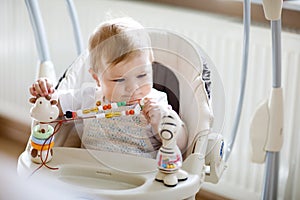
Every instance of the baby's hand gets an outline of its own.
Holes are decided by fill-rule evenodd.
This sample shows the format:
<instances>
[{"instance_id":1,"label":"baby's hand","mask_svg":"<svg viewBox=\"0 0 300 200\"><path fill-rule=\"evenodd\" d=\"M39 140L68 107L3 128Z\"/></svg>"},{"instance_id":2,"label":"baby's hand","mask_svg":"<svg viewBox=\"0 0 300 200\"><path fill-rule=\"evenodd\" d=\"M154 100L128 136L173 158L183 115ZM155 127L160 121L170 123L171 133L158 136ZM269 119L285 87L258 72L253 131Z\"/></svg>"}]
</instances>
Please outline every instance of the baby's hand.
<instances>
[{"instance_id":1,"label":"baby's hand","mask_svg":"<svg viewBox=\"0 0 300 200\"><path fill-rule=\"evenodd\" d=\"M49 79L45 78L39 78L35 83L34 82L30 88L29 88L31 95L36 96L41 96L45 97L50 95L54 93L54 90L52 82Z\"/></svg>"},{"instance_id":2,"label":"baby's hand","mask_svg":"<svg viewBox=\"0 0 300 200\"><path fill-rule=\"evenodd\" d=\"M150 98L145 98L144 100L144 104L143 109L142 111L144 115L148 122L149 123L150 123L156 134L157 132L158 134L158 127L162 117L167 111L168 108L163 106L164 105L157 104L159 103L155 100L157 99Z\"/></svg>"}]
</instances>

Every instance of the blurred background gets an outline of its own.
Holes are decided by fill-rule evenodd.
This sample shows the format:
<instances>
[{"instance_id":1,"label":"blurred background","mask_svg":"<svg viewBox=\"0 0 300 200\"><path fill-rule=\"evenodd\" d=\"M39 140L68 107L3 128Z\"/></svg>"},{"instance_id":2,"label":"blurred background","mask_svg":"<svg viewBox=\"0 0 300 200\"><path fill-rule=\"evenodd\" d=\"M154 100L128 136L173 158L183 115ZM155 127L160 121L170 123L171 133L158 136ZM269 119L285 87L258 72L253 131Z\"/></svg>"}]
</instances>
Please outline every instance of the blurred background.
<instances>
[{"instance_id":1,"label":"blurred background","mask_svg":"<svg viewBox=\"0 0 300 200\"><path fill-rule=\"evenodd\" d=\"M242 23L242 1L190 0L150 0L146 1L88 0L74 0L77 10L85 48L89 35L98 24L109 16L129 16L139 21L146 27L164 28L181 34L195 41L210 57L222 81L225 92L225 122L219 130L227 139L231 130L238 96L240 72L242 59L243 28ZM19 155L25 148L30 132L30 120L29 111L31 106L28 101L30 97L28 88L36 79L38 57L33 33L26 7L25 1L15 0L0 0L0 129L0 152L10 159L14 168ZM264 172L264 165L251 163L250 159L249 126L254 110L260 102L268 97L271 86L271 38L270 25L264 18L262 6L260 1L252 1L252 20L249 61L249 65L244 106L237 139L226 170L220 182L216 185L207 183L203 187L203 195L211 199L259 199L262 191L262 183ZM281 152L279 199L300 199L300 193L296 189L300 182L300 148L297 143L300 139L300 80L300 9L299 1L293 1L297 3L285 3L282 15L283 30L282 35L282 82L284 93L284 145ZM67 10L65 0L39 0L50 50L50 55L56 69L57 77L60 77L77 56L70 19Z\"/></svg>"}]
</instances>

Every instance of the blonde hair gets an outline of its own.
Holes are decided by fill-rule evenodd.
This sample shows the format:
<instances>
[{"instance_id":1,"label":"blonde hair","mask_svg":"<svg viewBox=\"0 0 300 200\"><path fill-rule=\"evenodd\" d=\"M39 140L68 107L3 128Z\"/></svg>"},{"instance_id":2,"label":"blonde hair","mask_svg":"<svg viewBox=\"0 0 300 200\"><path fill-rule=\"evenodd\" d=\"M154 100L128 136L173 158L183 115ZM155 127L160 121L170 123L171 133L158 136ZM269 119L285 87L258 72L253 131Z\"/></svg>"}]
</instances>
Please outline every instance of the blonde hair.
<instances>
[{"instance_id":1,"label":"blonde hair","mask_svg":"<svg viewBox=\"0 0 300 200\"><path fill-rule=\"evenodd\" d=\"M89 41L90 63L91 67L96 73L103 72L107 67L115 65L124 60L129 59L133 55L138 54L144 52L148 52L150 58L152 62L153 58L153 53L151 49L151 44L149 36L144 27L139 23L131 18L127 17L118 18L107 21L104 22L97 27L94 32L90 37Z\"/></svg>"}]
</instances>

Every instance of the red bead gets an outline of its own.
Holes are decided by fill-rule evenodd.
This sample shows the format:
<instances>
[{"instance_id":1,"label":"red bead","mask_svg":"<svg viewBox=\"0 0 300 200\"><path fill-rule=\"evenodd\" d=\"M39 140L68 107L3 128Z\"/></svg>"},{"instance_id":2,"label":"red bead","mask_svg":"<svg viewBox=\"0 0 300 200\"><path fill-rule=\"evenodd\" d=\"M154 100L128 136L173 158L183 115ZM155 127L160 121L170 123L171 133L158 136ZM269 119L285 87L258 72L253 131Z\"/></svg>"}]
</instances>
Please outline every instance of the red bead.
<instances>
[{"instance_id":1,"label":"red bead","mask_svg":"<svg viewBox=\"0 0 300 200\"><path fill-rule=\"evenodd\" d=\"M72 117L73 119L77 118L77 113L76 112L72 112Z\"/></svg>"},{"instance_id":2,"label":"red bead","mask_svg":"<svg viewBox=\"0 0 300 200\"><path fill-rule=\"evenodd\" d=\"M112 108L111 104L108 104L107 107L107 109L111 109Z\"/></svg>"},{"instance_id":3,"label":"red bead","mask_svg":"<svg viewBox=\"0 0 300 200\"><path fill-rule=\"evenodd\" d=\"M103 110L107 110L107 105L104 105L103 108Z\"/></svg>"},{"instance_id":4,"label":"red bead","mask_svg":"<svg viewBox=\"0 0 300 200\"><path fill-rule=\"evenodd\" d=\"M129 114L132 115L134 115L134 110L129 110Z\"/></svg>"}]
</instances>

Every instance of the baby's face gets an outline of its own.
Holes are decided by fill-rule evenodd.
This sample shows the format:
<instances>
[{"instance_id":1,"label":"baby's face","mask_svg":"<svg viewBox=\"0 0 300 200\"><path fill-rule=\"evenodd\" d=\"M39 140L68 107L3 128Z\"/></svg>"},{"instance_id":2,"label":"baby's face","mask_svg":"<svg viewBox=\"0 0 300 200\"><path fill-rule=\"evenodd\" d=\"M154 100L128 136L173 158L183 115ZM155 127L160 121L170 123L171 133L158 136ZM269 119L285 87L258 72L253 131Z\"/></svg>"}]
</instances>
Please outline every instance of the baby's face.
<instances>
[{"instance_id":1,"label":"baby's face","mask_svg":"<svg viewBox=\"0 0 300 200\"><path fill-rule=\"evenodd\" d=\"M127 60L121 62L114 66L110 67L106 70L105 70L100 78L100 84L104 95L106 99L113 102L122 101L130 101L139 99L143 98L150 93L153 84L152 81L152 67L150 59L148 53L142 53L131 58Z\"/></svg>"}]
</instances>

